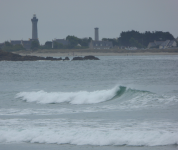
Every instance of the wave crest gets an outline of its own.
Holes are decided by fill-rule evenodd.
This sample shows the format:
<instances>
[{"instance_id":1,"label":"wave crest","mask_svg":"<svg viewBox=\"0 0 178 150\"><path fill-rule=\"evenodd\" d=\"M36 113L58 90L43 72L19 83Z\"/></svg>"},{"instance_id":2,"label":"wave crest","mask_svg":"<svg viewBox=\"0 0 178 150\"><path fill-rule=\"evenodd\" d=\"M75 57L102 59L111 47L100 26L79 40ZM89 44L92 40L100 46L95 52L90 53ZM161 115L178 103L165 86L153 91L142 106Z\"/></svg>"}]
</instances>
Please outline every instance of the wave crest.
<instances>
[{"instance_id":1,"label":"wave crest","mask_svg":"<svg viewBox=\"0 0 178 150\"><path fill-rule=\"evenodd\" d=\"M60 103L81 104L94 104L106 102L108 101L109 103L108 102L109 106L111 104L118 108L136 108L145 107L152 106L150 107L156 106L160 106L160 104L165 105L172 105L178 102L178 97L174 96L169 96L163 95L161 96L154 93L152 93L148 91L138 90L127 88L123 86L118 86L108 90L104 90L89 92L85 91L73 92L47 92L43 91L31 92L21 92L17 94L16 93L16 98L19 98L27 102L33 102L43 104L56 104ZM113 100L110 103L109 101Z\"/></svg>"},{"instance_id":2,"label":"wave crest","mask_svg":"<svg viewBox=\"0 0 178 150\"><path fill-rule=\"evenodd\" d=\"M60 103L67 102L71 104L92 104L104 102L115 98L122 95L125 92L126 88L127 87L123 87L119 86L121 87L116 87L112 89L108 90L104 90L89 92L85 91L73 92L47 92L43 91L33 92L21 92L16 95L16 98L20 98L25 101L30 102L34 102L43 104Z\"/></svg>"}]
</instances>

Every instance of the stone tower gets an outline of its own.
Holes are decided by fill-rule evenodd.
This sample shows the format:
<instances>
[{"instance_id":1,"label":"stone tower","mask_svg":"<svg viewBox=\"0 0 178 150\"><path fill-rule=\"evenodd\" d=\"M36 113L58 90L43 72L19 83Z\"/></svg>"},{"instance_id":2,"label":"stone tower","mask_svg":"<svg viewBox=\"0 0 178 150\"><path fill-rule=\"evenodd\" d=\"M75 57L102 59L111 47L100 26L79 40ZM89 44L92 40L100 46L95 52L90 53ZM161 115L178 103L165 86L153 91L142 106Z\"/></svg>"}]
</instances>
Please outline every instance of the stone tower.
<instances>
[{"instance_id":1,"label":"stone tower","mask_svg":"<svg viewBox=\"0 0 178 150\"><path fill-rule=\"evenodd\" d=\"M37 40L38 38L37 25L38 19L36 18L36 14L34 14L32 20L31 18L32 24L32 39Z\"/></svg>"},{"instance_id":2,"label":"stone tower","mask_svg":"<svg viewBox=\"0 0 178 150\"><path fill-rule=\"evenodd\" d=\"M99 41L99 28L95 28L95 41Z\"/></svg>"}]
</instances>

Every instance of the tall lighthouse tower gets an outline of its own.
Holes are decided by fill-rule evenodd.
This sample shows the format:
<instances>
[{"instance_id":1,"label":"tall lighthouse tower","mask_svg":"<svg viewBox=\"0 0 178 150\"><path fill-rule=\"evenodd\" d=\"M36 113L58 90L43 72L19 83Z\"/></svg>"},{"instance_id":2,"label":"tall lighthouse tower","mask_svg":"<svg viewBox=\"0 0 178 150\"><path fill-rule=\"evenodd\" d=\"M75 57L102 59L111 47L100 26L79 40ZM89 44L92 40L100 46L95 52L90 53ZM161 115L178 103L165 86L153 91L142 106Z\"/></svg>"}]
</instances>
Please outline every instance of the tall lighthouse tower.
<instances>
[{"instance_id":1,"label":"tall lighthouse tower","mask_svg":"<svg viewBox=\"0 0 178 150\"><path fill-rule=\"evenodd\" d=\"M32 20L31 18L32 24L32 40L37 40L38 38L37 25L38 19L36 18L36 14L34 14Z\"/></svg>"}]
</instances>

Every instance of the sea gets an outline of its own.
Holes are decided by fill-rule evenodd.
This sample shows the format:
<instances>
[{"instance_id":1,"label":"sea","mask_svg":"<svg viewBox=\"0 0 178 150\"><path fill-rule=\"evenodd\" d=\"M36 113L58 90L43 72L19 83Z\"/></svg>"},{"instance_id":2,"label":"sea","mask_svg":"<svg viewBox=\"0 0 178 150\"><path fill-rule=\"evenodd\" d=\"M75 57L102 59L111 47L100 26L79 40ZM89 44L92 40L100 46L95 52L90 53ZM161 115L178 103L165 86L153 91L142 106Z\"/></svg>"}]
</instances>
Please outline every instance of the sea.
<instances>
[{"instance_id":1,"label":"sea","mask_svg":"<svg viewBox=\"0 0 178 150\"><path fill-rule=\"evenodd\" d=\"M173 150L178 149L178 55L153 55L137 56L128 55L124 56L98 56L99 60L71 61L0 61L0 150L60 150L151 150Z\"/></svg>"}]
</instances>

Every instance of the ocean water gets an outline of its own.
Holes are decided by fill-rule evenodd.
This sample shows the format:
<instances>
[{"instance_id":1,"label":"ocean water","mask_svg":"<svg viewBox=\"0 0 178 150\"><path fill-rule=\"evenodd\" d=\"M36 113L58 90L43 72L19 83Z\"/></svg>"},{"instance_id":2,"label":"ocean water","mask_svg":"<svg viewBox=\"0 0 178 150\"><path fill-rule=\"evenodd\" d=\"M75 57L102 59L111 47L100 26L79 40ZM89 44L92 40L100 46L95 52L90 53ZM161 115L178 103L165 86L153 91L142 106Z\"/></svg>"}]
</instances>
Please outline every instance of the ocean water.
<instances>
[{"instance_id":1,"label":"ocean water","mask_svg":"<svg viewBox=\"0 0 178 150\"><path fill-rule=\"evenodd\" d=\"M107 150L117 149L126 150L148 149L165 150L178 149L178 55L158 55L153 56L101 56L99 61L90 60L86 61L58 61L12 62L4 61L0 62L0 150L38 149L43 150L51 149L52 150L62 149L87 150L91 149L96 150L102 149Z\"/></svg>"}]
</instances>

